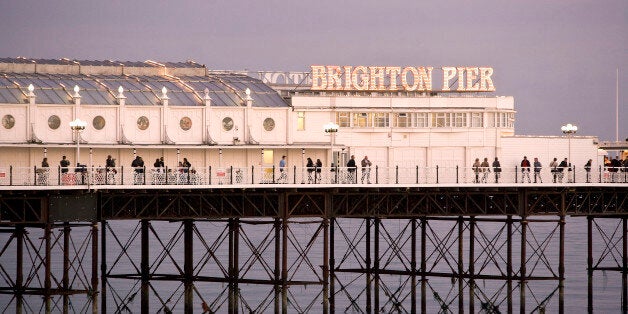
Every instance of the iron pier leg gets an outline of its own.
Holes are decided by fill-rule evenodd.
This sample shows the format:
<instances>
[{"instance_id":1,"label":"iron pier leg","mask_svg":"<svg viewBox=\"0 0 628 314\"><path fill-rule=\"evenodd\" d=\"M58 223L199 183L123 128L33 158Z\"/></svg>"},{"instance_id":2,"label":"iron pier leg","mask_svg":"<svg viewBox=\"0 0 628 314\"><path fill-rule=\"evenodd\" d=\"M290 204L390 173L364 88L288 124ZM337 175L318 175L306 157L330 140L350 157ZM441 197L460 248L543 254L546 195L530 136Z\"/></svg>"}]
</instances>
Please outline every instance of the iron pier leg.
<instances>
[{"instance_id":1,"label":"iron pier leg","mask_svg":"<svg viewBox=\"0 0 628 314\"><path fill-rule=\"evenodd\" d=\"M624 217L622 219L623 227L622 240L623 244L622 273L622 313L628 313L628 237L627 239L628 233L628 218Z\"/></svg>"},{"instance_id":2,"label":"iron pier leg","mask_svg":"<svg viewBox=\"0 0 628 314\"><path fill-rule=\"evenodd\" d=\"M69 277L70 259L69 255L70 237L70 227L68 222L63 222L63 265L62 284L62 288L64 292L63 297L63 312L68 314L69 308L69 296L68 292L69 288Z\"/></svg>"},{"instance_id":3,"label":"iron pier leg","mask_svg":"<svg viewBox=\"0 0 628 314\"><path fill-rule=\"evenodd\" d=\"M282 212L282 277L282 313L287 314L288 312L288 252L288 207L289 209L288 199L286 195L284 195L284 206Z\"/></svg>"},{"instance_id":4,"label":"iron pier leg","mask_svg":"<svg viewBox=\"0 0 628 314\"><path fill-rule=\"evenodd\" d=\"M101 283L101 313L107 313L107 297L106 299L107 293L107 266L106 253L107 249L106 240L106 233L107 223L104 219L101 223Z\"/></svg>"},{"instance_id":5,"label":"iron pier leg","mask_svg":"<svg viewBox=\"0 0 628 314\"><path fill-rule=\"evenodd\" d=\"M593 244L592 235L593 227L592 229L593 223L593 216L587 216L587 239L588 237L587 246L587 262L588 268L587 266L588 280L588 313L593 313L593 250L592 248Z\"/></svg>"},{"instance_id":6,"label":"iron pier leg","mask_svg":"<svg viewBox=\"0 0 628 314\"><path fill-rule=\"evenodd\" d=\"M16 313L23 313L23 294L24 290L23 283L23 260L24 250L23 252L24 244L24 235L25 231L23 225L18 225L15 227L16 237L16 284L15 282L17 292L16 299Z\"/></svg>"},{"instance_id":7,"label":"iron pier leg","mask_svg":"<svg viewBox=\"0 0 628 314\"><path fill-rule=\"evenodd\" d=\"M463 229L464 221L462 216L458 216L458 239L457 237L458 242L458 302L459 308L458 313L464 313L464 300L463 296L464 288L464 277L463 279L464 272L463 255L464 257L463 246Z\"/></svg>"},{"instance_id":8,"label":"iron pier leg","mask_svg":"<svg viewBox=\"0 0 628 314\"><path fill-rule=\"evenodd\" d=\"M45 310L46 314L51 312L51 225L49 222L45 227L44 233L45 243L45 267L44 288Z\"/></svg>"},{"instance_id":9,"label":"iron pier leg","mask_svg":"<svg viewBox=\"0 0 628 314\"><path fill-rule=\"evenodd\" d=\"M508 313L513 313L513 309L512 282L513 271L512 258L512 227L513 223L512 219L512 215L508 215L507 218L507 266L506 264L507 272L507 303Z\"/></svg>"},{"instance_id":10,"label":"iron pier leg","mask_svg":"<svg viewBox=\"0 0 628 314\"><path fill-rule=\"evenodd\" d=\"M329 313L329 220L329 216L331 204L331 198L329 194L326 194L325 201L325 211L326 213L323 219L323 284L323 313L325 314Z\"/></svg>"},{"instance_id":11,"label":"iron pier leg","mask_svg":"<svg viewBox=\"0 0 628 314\"><path fill-rule=\"evenodd\" d=\"M91 285L92 313L98 313L98 222L92 222L91 229L92 244L91 259L92 264Z\"/></svg>"},{"instance_id":12,"label":"iron pier leg","mask_svg":"<svg viewBox=\"0 0 628 314\"><path fill-rule=\"evenodd\" d=\"M336 220L333 216L330 220L330 266L329 282L330 290L329 300L330 304L330 312L335 314L335 255L334 251L335 245L335 231L334 227Z\"/></svg>"},{"instance_id":13,"label":"iron pier leg","mask_svg":"<svg viewBox=\"0 0 628 314\"><path fill-rule=\"evenodd\" d=\"M141 271L141 313L145 314L149 314L149 306L150 302L149 297L149 288L150 284L149 279L150 276L149 271L150 271L149 266L149 220L143 219L141 221L141 261L140 265Z\"/></svg>"},{"instance_id":14,"label":"iron pier leg","mask_svg":"<svg viewBox=\"0 0 628 314\"><path fill-rule=\"evenodd\" d=\"M415 218L411 219L411 314L416 314L416 277L417 273L416 264L416 232L417 222Z\"/></svg>"},{"instance_id":15,"label":"iron pier leg","mask_svg":"<svg viewBox=\"0 0 628 314\"><path fill-rule=\"evenodd\" d=\"M522 217L521 224L521 256L520 261L521 265L520 274L520 313L526 313L525 307L526 297L526 252L527 240L526 235L527 231L527 227L528 221L527 223L526 217Z\"/></svg>"},{"instance_id":16,"label":"iron pier leg","mask_svg":"<svg viewBox=\"0 0 628 314\"><path fill-rule=\"evenodd\" d=\"M475 230L476 220L475 222L475 217L472 216L469 221L470 227L470 232L469 241L470 239L469 248L469 262L468 260L469 266L469 313L475 313L474 305L475 295L474 296L475 290L475 277L474 279L475 274L474 270L475 256L474 248Z\"/></svg>"},{"instance_id":17,"label":"iron pier leg","mask_svg":"<svg viewBox=\"0 0 628 314\"><path fill-rule=\"evenodd\" d=\"M565 270L565 266L564 262L565 258L565 215L561 214L560 218L559 227L560 241L559 248L559 265L558 269L559 273L559 312L560 314L564 313L564 288ZM563 209L563 213L565 212Z\"/></svg>"},{"instance_id":18,"label":"iron pier leg","mask_svg":"<svg viewBox=\"0 0 628 314\"><path fill-rule=\"evenodd\" d=\"M372 302L371 295L372 294L371 287L371 264L370 253L371 255L370 248L371 244L370 231L371 222L370 218L367 218L366 221L366 261L365 260L366 268L366 313L372 313L372 309L371 302Z\"/></svg>"},{"instance_id":19,"label":"iron pier leg","mask_svg":"<svg viewBox=\"0 0 628 314\"><path fill-rule=\"evenodd\" d=\"M234 263L233 267L234 273L233 272L235 283L234 281L235 313L239 313L239 301L240 297L239 290L239 238L240 222L239 218L235 218L234 221Z\"/></svg>"},{"instance_id":20,"label":"iron pier leg","mask_svg":"<svg viewBox=\"0 0 628 314\"><path fill-rule=\"evenodd\" d=\"M183 221L184 227L184 312L189 314L193 313L193 293L194 289L193 258L193 238L194 224L193 220L188 220Z\"/></svg>"},{"instance_id":21,"label":"iron pier leg","mask_svg":"<svg viewBox=\"0 0 628 314\"><path fill-rule=\"evenodd\" d=\"M374 234L375 238L374 245L374 313L380 313L379 298L379 287L380 283L379 268L379 239L380 219L376 217L375 221L375 229Z\"/></svg>"},{"instance_id":22,"label":"iron pier leg","mask_svg":"<svg viewBox=\"0 0 628 314\"><path fill-rule=\"evenodd\" d=\"M238 280L239 272L238 265L239 261L238 258L239 250L238 246L239 230L239 218L230 218L229 221L229 313L238 313L238 301L239 297L238 288Z\"/></svg>"},{"instance_id":23,"label":"iron pier leg","mask_svg":"<svg viewBox=\"0 0 628 314\"><path fill-rule=\"evenodd\" d=\"M423 216L421 219L421 263L420 267L421 275L421 313L426 313L426 296L427 282L426 271L427 273L426 266L426 239L427 219Z\"/></svg>"},{"instance_id":24,"label":"iron pier leg","mask_svg":"<svg viewBox=\"0 0 628 314\"><path fill-rule=\"evenodd\" d=\"M281 287L282 289L281 280L281 244L280 240L281 234L281 219L278 217L276 217L274 222L275 240L275 247L274 280L275 280L274 287L274 313L279 313L281 306Z\"/></svg>"}]
</instances>

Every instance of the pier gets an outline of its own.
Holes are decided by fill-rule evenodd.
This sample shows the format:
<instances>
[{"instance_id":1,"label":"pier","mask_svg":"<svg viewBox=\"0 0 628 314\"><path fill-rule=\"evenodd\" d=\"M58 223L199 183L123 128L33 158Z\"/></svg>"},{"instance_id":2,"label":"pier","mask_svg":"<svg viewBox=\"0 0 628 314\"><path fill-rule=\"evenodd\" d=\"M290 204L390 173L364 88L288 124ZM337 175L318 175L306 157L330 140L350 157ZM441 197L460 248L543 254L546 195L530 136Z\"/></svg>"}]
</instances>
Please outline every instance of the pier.
<instances>
[{"instance_id":1,"label":"pier","mask_svg":"<svg viewBox=\"0 0 628 314\"><path fill-rule=\"evenodd\" d=\"M437 302L442 312L529 312L545 310L564 313L565 217L572 216L587 219L588 270L588 310L594 310L593 277L601 271L617 273L622 279L622 312L626 312L628 252L628 184L622 183L519 184L512 183L492 184L447 183L431 184L266 184L174 185L133 185L1 186L0 209L2 293L11 296L3 311L28 312L115 312L127 309L144 313L165 312L277 312L394 312L427 313L429 303ZM549 295L537 296L530 290L539 285L551 285ZM598 227L598 221L617 221L615 231ZM13 264L3 262L14 256Z\"/></svg>"}]
</instances>

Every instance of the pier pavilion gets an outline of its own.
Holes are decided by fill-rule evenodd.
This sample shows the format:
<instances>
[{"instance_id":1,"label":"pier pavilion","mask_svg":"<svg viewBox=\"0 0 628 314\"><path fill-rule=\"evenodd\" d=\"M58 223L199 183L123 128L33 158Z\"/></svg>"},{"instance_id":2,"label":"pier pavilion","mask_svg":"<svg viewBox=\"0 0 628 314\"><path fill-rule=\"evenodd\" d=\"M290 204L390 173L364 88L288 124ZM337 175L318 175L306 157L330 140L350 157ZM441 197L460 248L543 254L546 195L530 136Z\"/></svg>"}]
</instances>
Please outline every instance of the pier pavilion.
<instances>
[{"instance_id":1,"label":"pier pavilion","mask_svg":"<svg viewBox=\"0 0 628 314\"><path fill-rule=\"evenodd\" d=\"M553 182L547 164L551 155L565 156L578 150L578 158L598 158L595 137L522 137L514 134L514 99L487 95L430 92L310 91L294 87L288 92L241 73L210 71L198 64L99 62L55 60L4 59L2 64L0 155L0 291L5 311L92 312L140 311L149 312L342 312L350 310L368 312L428 312L442 310L500 312L564 311L566 216L587 219L587 289L589 310L596 308L593 280L602 270L620 273L623 287L616 294L625 313L628 293L628 185L597 164L588 175L581 167L564 170L563 182ZM502 160L503 175L498 182L476 182L472 159L496 156ZM544 183L527 183L518 167L521 156L545 153ZM372 159L371 184L360 182L361 165L351 177L344 161L351 155L367 155ZM320 172L313 168L311 185L304 157L325 160ZM277 164L282 155L288 156L287 177L283 182ZM57 163L63 154L85 166L58 167ZM83 131L70 129L68 122L77 118L88 122ZM145 167L130 167L134 156L144 156ZM324 133L323 124L336 122L339 132ZM601 220L614 221L615 229L598 228ZM117 159L117 166L106 168L107 154ZM153 167L152 160L164 156L165 166ZM184 157L191 161L193 167L177 166ZM534 286L550 286L537 296ZM50 159L50 167L39 166L43 157Z\"/></svg>"}]
</instances>

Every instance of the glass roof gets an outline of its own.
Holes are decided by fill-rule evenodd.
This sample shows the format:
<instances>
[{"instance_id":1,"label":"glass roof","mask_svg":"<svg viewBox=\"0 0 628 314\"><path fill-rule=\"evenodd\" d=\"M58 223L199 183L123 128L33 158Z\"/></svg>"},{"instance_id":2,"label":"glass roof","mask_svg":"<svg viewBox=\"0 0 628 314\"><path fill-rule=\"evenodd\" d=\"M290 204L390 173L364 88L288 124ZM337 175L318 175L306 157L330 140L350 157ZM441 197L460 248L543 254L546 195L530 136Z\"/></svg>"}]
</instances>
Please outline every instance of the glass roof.
<instances>
[{"instance_id":1,"label":"glass roof","mask_svg":"<svg viewBox=\"0 0 628 314\"><path fill-rule=\"evenodd\" d=\"M254 107L287 107L288 105L277 92L257 79L242 74L224 73L213 73L206 76L182 76L178 77L166 76L118 75L51 74L33 73L0 73L0 103L13 104L27 102L28 85L33 84L36 97L36 103L47 104L71 104L74 86L80 86L81 104L90 105L117 105L116 98L119 86L123 87L127 105L148 106L161 105L162 88L166 87L170 106L203 106L204 90L208 89L212 106L245 106L245 89L250 88ZM58 63L69 63L65 60L52 60ZM102 65L109 65L113 61L102 61ZM98 61L91 63L86 62L82 64L99 65ZM177 63L177 64L190 66L196 63Z\"/></svg>"}]
</instances>

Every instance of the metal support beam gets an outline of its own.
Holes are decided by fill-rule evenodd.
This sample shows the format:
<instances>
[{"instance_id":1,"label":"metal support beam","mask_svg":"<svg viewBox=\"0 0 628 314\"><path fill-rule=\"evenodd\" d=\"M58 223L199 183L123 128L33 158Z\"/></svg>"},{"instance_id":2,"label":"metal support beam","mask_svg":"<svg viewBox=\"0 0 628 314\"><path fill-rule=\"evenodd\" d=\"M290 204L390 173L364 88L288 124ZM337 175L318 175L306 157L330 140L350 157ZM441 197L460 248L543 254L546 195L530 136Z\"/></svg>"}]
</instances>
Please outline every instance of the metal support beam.
<instances>
[{"instance_id":1,"label":"metal support beam","mask_svg":"<svg viewBox=\"0 0 628 314\"><path fill-rule=\"evenodd\" d=\"M183 221L184 227L184 296L184 313L190 314L194 312L193 303L194 299L193 295L194 289L194 275L193 271L194 261L194 241L193 237L194 227L194 220L188 219Z\"/></svg>"},{"instance_id":2,"label":"metal support beam","mask_svg":"<svg viewBox=\"0 0 628 314\"><path fill-rule=\"evenodd\" d=\"M365 233L366 237L366 262L365 260L366 268L366 313L372 313L372 282L371 275L372 271L371 266L371 235L370 237L371 219L366 217L366 229Z\"/></svg>"},{"instance_id":3,"label":"metal support beam","mask_svg":"<svg viewBox=\"0 0 628 314\"><path fill-rule=\"evenodd\" d=\"M69 279L70 259L69 255L70 239L70 232L71 230L68 222L63 222L63 265L62 284L62 288L65 293L63 295L63 312L68 314L69 308L69 294L67 293L69 289Z\"/></svg>"},{"instance_id":4,"label":"metal support beam","mask_svg":"<svg viewBox=\"0 0 628 314\"><path fill-rule=\"evenodd\" d=\"M149 296L150 279L149 252L149 228L150 222L146 219L141 219L141 261L140 265L141 279L141 314L148 314L150 301Z\"/></svg>"},{"instance_id":5,"label":"metal support beam","mask_svg":"<svg viewBox=\"0 0 628 314\"><path fill-rule=\"evenodd\" d=\"M527 244L527 227L528 223L525 216L524 216L520 222L521 226L521 236L520 259L520 282L519 280L520 288L520 313L526 313L525 300L526 302L526 264L527 254L526 250Z\"/></svg>"},{"instance_id":6,"label":"metal support beam","mask_svg":"<svg viewBox=\"0 0 628 314\"><path fill-rule=\"evenodd\" d=\"M98 242L98 222L93 222L91 226L91 242L92 246L91 253L91 260L92 264L91 271L92 271L91 278L91 289L92 313L97 314L98 312Z\"/></svg>"},{"instance_id":7,"label":"metal support beam","mask_svg":"<svg viewBox=\"0 0 628 314\"><path fill-rule=\"evenodd\" d=\"M107 252L107 236L106 238L107 221L103 220L101 223L101 263L100 267L101 271L101 309L100 309L102 313L107 313L107 258L106 260Z\"/></svg>"}]
</instances>

